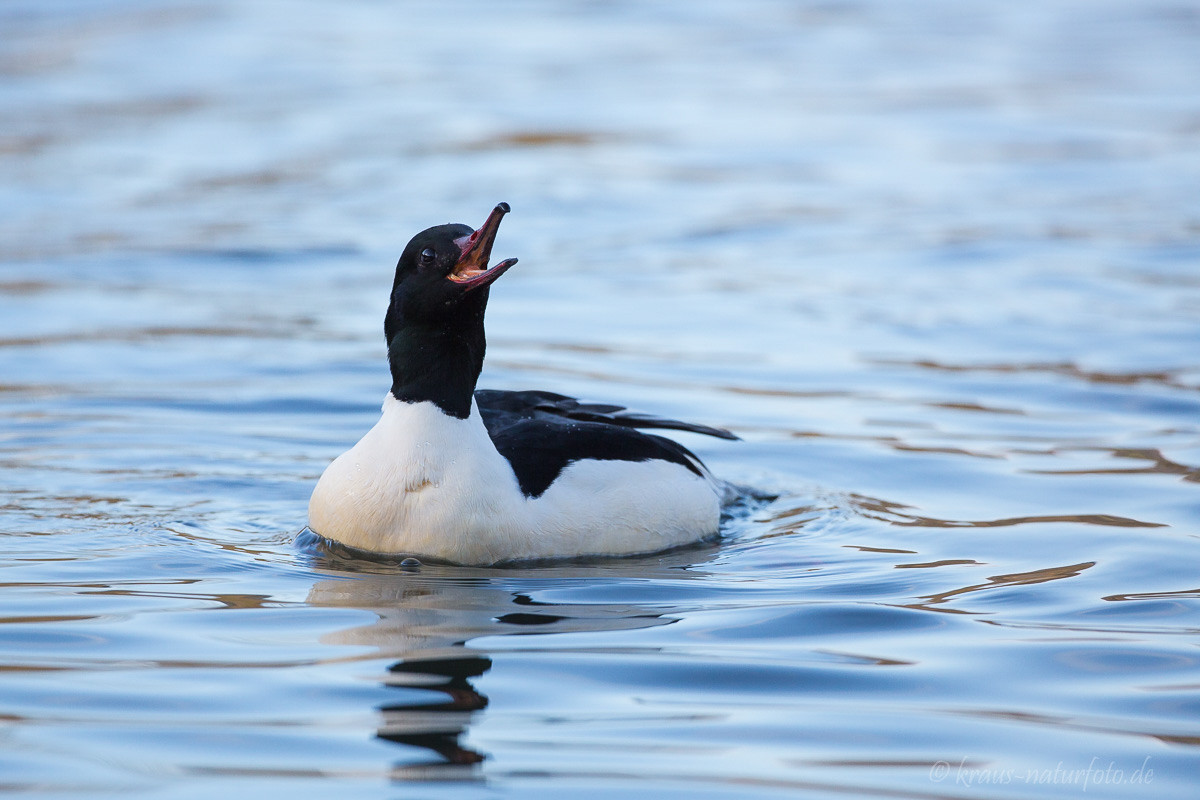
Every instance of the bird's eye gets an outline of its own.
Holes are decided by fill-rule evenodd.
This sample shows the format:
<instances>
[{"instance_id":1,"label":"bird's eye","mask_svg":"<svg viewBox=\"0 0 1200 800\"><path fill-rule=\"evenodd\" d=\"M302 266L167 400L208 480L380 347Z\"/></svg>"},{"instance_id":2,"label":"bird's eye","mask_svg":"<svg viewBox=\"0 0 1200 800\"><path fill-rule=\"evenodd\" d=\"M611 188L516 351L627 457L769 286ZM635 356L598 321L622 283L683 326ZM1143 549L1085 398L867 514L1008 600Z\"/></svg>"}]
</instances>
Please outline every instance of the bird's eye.
<instances>
[{"instance_id":1,"label":"bird's eye","mask_svg":"<svg viewBox=\"0 0 1200 800\"><path fill-rule=\"evenodd\" d=\"M425 248L421 254L421 259L422 263L429 264L435 260L436 254L432 248Z\"/></svg>"}]
</instances>

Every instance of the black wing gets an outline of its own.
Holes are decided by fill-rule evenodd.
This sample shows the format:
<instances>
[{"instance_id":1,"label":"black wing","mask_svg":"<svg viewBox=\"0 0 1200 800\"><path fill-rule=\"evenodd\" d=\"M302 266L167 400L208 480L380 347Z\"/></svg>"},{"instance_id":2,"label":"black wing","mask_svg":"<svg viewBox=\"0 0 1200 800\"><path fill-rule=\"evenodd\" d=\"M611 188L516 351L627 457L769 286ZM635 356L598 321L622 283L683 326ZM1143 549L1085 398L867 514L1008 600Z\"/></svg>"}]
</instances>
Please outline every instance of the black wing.
<instances>
[{"instance_id":1,"label":"black wing","mask_svg":"<svg viewBox=\"0 0 1200 800\"><path fill-rule=\"evenodd\" d=\"M536 497L543 493L571 462L583 459L641 461L659 459L677 463L702 476L704 467L697 456L675 441L636 430L642 427L673 429L706 434L728 439L738 439L735 435L725 430L627 412L621 406L581 403L573 398L542 391L515 392L494 390L480 390L475 395L486 428L496 448L509 461L525 496Z\"/></svg>"},{"instance_id":2,"label":"black wing","mask_svg":"<svg viewBox=\"0 0 1200 800\"><path fill-rule=\"evenodd\" d=\"M738 436L724 429L632 412L622 406L605 404L582 403L576 399L550 392L537 390L523 391L479 390L474 395L490 432L489 414L496 420L502 416L515 415L519 418L530 419L556 417L584 422L594 422L636 429L672 429L707 435L729 440L739 440Z\"/></svg>"}]
</instances>

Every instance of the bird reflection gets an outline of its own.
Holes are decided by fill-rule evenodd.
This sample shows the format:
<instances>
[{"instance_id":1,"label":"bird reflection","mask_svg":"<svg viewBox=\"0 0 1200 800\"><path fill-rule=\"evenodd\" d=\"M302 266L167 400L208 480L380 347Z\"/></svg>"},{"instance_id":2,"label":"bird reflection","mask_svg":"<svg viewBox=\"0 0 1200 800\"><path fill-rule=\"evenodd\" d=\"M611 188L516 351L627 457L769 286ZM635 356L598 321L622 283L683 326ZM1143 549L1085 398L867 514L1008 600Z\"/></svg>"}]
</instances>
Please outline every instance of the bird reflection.
<instances>
[{"instance_id":1,"label":"bird reflection","mask_svg":"<svg viewBox=\"0 0 1200 800\"><path fill-rule=\"evenodd\" d=\"M377 734L379 738L404 745L426 749L438 755L446 765L469 766L483 762L485 755L460 745L460 737L466 730L474 714L487 706L487 698L474 689L467 679L484 674L492 665L491 659L469 653L457 658L421 659L397 662L389 667L389 685L403 685L414 679L423 689L445 695L441 702L388 704L379 708L382 718ZM398 767L396 772L400 773L412 767ZM429 686L431 680L440 682Z\"/></svg>"},{"instance_id":2,"label":"bird reflection","mask_svg":"<svg viewBox=\"0 0 1200 800\"><path fill-rule=\"evenodd\" d=\"M496 609L511 604L511 594L471 578L436 580L412 571L387 574L359 574L315 583L308 598L315 605L357 608L373 612L377 618L372 624L344 629L323 637L327 643L367 645L377 649L376 655L394 659L381 683L403 695L403 699L377 707L379 718L376 734L378 738L414 749L410 757L391 766L392 780L469 779L487 756L462 744L461 740L475 716L489 704L471 682L492 668L490 657L467 646L466 642L495 628Z\"/></svg>"},{"instance_id":3,"label":"bird reflection","mask_svg":"<svg viewBox=\"0 0 1200 800\"><path fill-rule=\"evenodd\" d=\"M544 567L533 570L474 569L426 564L416 568L327 557L317 552L317 566L331 578L315 582L307 598L312 605L367 610L376 616L369 624L343 629L322 637L329 644L369 646L377 651L367 657L391 660L381 684L397 691L397 701L378 706L377 737L412 749L407 759L393 763L390 774L397 781L481 779L480 765L490 757L462 741L490 702L473 684L493 667L492 652L470 646L485 637L638 629L674 623L673 609L621 603L548 603L539 594L573 584L577 578L605 574L605 567L572 566ZM631 559L624 563L625 573L635 572L640 579L669 577L677 582L700 576L687 568L716 548L708 547L642 560Z\"/></svg>"}]
</instances>

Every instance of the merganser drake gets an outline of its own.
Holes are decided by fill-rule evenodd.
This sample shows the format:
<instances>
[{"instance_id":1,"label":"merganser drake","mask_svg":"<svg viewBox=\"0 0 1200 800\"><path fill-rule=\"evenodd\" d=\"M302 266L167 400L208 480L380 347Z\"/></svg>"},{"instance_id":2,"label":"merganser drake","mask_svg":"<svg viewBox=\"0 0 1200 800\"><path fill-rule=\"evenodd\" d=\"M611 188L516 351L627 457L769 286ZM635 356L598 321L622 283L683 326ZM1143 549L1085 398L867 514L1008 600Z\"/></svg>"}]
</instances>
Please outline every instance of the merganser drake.
<instances>
[{"instance_id":1,"label":"merganser drake","mask_svg":"<svg viewBox=\"0 0 1200 800\"><path fill-rule=\"evenodd\" d=\"M475 391L485 352L484 316L491 284L518 261L514 258L487 266L499 224L511 207L501 202L477 231L461 223L432 227L414 236L398 260L385 327L392 384L379 421L355 446L332 462L321 476L309 503L309 526L316 534L360 551L391 556L423 557L467 565L486 565L519 560L650 553L698 541L717 534L725 484L713 477L695 454L671 439L641 432L638 428L676 429L737 440L726 430L627 412L622 406L590 404L545 391Z\"/></svg>"}]
</instances>

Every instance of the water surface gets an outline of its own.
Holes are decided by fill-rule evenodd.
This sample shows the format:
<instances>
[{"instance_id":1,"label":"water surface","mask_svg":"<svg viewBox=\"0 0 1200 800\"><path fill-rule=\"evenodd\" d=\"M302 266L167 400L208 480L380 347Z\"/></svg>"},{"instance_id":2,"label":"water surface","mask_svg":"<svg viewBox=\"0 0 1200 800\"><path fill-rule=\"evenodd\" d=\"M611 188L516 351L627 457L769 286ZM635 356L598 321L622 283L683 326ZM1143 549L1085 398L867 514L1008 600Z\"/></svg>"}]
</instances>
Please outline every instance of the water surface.
<instances>
[{"instance_id":1,"label":"water surface","mask_svg":"<svg viewBox=\"0 0 1200 800\"><path fill-rule=\"evenodd\" d=\"M1200 14L1184 3L1051 0L1043 3L847 2L429 4L12 0L0 10L0 737L0 788L41 797L603 797L1191 797L1200 767L1200 88ZM522 260L492 291L485 387L546 389L733 428L741 444L684 436L719 475L778 499L735 509L719 541L658 556L486 569L355 561L296 540L319 472L373 423L388 383L381 326L395 257L413 231L450 220L477 224L498 200L513 204L495 253Z\"/></svg>"}]
</instances>

